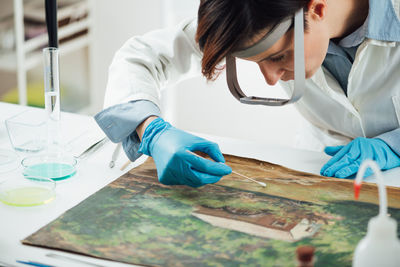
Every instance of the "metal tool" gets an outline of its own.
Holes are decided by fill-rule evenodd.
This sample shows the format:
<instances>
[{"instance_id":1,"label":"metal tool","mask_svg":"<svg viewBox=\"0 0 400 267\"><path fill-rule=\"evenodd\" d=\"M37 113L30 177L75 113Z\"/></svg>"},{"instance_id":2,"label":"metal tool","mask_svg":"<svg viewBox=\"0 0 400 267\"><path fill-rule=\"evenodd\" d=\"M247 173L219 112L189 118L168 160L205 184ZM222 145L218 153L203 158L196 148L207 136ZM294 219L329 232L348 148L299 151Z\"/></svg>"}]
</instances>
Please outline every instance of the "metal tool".
<instances>
[{"instance_id":1,"label":"metal tool","mask_svg":"<svg viewBox=\"0 0 400 267\"><path fill-rule=\"evenodd\" d=\"M119 155L122 145L120 142L115 148L113 152L111 160L109 164L109 168L114 168L115 164L116 161Z\"/></svg>"},{"instance_id":2,"label":"metal tool","mask_svg":"<svg viewBox=\"0 0 400 267\"><path fill-rule=\"evenodd\" d=\"M95 143L89 147L79 155L78 156L77 158L81 160L86 158L94 153L106 143L107 143L109 139L106 137Z\"/></svg>"}]
</instances>

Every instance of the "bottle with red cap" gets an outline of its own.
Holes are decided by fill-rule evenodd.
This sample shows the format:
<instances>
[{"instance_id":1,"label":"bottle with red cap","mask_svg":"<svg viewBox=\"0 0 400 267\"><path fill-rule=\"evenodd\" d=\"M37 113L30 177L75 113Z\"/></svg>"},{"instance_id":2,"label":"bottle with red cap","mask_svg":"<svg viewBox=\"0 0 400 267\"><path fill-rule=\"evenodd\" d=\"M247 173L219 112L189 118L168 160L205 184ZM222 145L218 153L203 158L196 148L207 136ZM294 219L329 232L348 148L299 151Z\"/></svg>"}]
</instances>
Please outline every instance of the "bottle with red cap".
<instances>
[{"instance_id":1,"label":"bottle with red cap","mask_svg":"<svg viewBox=\"0 0 400 267\"><path fill-rule=\"evenodd\" d=\"M380 169L374 161L370 160L365 160L360 168L354 183L355 198L358 199L360 192L362 179L363 179L366 168L369 167L373 170L376 176L379 192L380 206L380 210L378 215L370 219L366 236L359 242L354 253L353 260L353 267L400 267L400 241L397 236L397 223L394 219L389 217L387 213L387 201L386 188L383 182L383 178Z\"/></svg>"}]
</instances>

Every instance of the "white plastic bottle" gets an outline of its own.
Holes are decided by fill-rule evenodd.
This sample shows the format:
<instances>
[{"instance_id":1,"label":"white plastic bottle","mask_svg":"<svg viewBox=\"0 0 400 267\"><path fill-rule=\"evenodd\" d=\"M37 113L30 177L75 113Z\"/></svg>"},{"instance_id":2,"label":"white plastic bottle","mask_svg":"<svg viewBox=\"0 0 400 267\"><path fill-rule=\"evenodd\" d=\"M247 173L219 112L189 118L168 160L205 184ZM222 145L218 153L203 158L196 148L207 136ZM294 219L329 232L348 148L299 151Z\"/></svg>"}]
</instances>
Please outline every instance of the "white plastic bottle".
<instances>
[{"instance_id":1,"label":"white plastic bottle","mask_svg":"<svg viewBox=\"0 0 400 267\"><path fill-rule=\"evenodd\" d=\"M359 242L354 253L353 262L353 267L400 267L400 241L397 236L397 223L394 219L389 217L387 213L387 203L386 188L383 182L382 174L379 168L375 162L371 160L366 160L361 166L354 183L356 199L358 198L361 182L367 167L370 167L376 175L379 190L380 208L379 215L370 219L366 236Z\"/></svg>"}]
</instances>

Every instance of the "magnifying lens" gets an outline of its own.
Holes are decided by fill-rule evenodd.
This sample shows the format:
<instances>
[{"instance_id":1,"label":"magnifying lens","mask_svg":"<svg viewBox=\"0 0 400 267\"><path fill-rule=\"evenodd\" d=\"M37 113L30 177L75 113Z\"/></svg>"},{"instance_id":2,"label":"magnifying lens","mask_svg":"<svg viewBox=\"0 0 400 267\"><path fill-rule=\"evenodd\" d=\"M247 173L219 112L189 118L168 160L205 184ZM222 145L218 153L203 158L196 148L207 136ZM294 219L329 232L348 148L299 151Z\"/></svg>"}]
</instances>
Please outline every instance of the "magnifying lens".
<instances>
[{"instance_id":1,"label":"magnifying lens","mask_svg":"<svg viewBox=\"0 0 400 267\"><path fill-rule=\"evenodd\" d=\"M290 99L270 98L251 96L247 96L242 90L237 79L236 58L247 58L255 56L269 49L287 32L292 24L293 17L289 17L269 31L261 40L251 46L227 56L226 59L227 81L228 87L233 96L242 103L246 104L275 106L281 106L296 102L302 97L305 85L304 35L304 13L302 8L294 14L294 18L294 70L294 89Z\"/></svg>"}]
</instances>

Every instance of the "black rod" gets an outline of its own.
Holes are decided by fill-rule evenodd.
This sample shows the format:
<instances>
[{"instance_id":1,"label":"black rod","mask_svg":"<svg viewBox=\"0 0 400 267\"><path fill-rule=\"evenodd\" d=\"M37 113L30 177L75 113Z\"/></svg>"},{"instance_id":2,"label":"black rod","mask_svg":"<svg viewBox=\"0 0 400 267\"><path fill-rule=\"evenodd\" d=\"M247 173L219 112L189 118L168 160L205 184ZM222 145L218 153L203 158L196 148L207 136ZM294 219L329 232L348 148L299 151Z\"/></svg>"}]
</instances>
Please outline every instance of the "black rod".
<instances>
[{"instance_id":1,"label":"black rod","mask_svg":"<svg viewBox=\"0 0 400 267\"><path fill-rule=\"evenodd\" d=\"M57 0L45 0L46 21L48 33L48 41L49 39L48 45L49 47L53 47L58 48L58 36L57 29L58 31L57 12Z\"/></svg>"}]
</instances>

